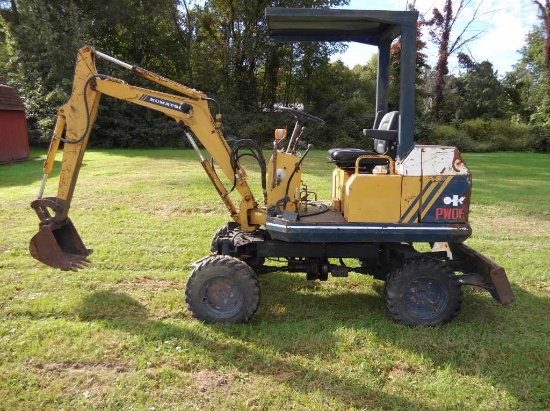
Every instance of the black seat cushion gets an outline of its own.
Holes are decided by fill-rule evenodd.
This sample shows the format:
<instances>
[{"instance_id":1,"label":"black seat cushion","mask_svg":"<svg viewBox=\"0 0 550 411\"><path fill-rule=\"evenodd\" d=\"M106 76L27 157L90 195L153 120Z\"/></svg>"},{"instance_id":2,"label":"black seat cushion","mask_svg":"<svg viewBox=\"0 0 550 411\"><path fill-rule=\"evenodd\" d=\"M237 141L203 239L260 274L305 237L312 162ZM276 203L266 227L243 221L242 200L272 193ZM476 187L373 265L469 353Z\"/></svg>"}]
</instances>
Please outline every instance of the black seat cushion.
<instances>
[{"instance_id":1,"label":"black seat cushion","mask_svg":"<svg viewBox=\"0 0 550 411\"><path fill-rule=\"evenodd\" d=\"M334 162L339 168L354 168L358 157L368 155L373 156L373 159L365 159L360 162L360 168L361 172L368 172L378 165L384 165L388 164L388 159L379 158L380 155L388 155L394 158L395 154L395 146L398 139L399 112L395 111L389 112L384 114L380 121L377 119L384 113L379 110L375 124L376 129L365 129L362 133L374 139L374 144L375 152L356 148L333 148L328 151L329 161Z\"/></svg>"},{"instance_id":2,"label":"black seat cushion","mask_svg":"<svg viewBox=\"0 0 550 411\"><path fill-rule=\"evenodd\" d=\"M387 160L374 157L374 156L380 156L377 153L356 148L333 148L328 151L328 155L329 161L336 163L337 166L342 168L355 167L355 164L358 157L366 155L370 155L375 158L361 161L361 165L367 165L371 166L376 165L384 165L388 163Z\"/></svg>"}]
</instances>

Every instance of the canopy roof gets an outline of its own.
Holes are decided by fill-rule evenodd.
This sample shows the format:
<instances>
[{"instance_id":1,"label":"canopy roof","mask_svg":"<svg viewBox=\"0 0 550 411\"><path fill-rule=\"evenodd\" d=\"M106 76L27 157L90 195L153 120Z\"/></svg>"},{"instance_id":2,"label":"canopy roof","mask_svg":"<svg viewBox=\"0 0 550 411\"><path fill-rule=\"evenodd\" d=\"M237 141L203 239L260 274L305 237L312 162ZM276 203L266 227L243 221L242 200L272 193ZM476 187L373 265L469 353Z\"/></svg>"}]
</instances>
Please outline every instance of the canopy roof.
<instances>
[{"instance_id":1,"label":"canopy roof","mask_svg":"<svg viewBox=\"0 0 550 411\"><path fill-rule=\"evenodd\" d=\"M401 34L402 26L416 27L417 13L404 11L368 10L324 9L284 8L266 8L266 15L269 38L285 41L326 41L330 42L351 41L377 46L382 42L391 41Z\"/></svg>"},{"instance_id":2,"label":"canopy roof","mask_svg":"<svg viewBox=\"0 0 550 411\"><path fill-rule=\"evenodd\" d=\"M397 158L402 159L414 148L415 86L416 36L418 12L409 11L322 9L286 8L266 8L266 16L269 37L274 40L285 41L313 41L332 42L353 41L378 47L378 67L376 101L376 112L388 112L390 72L390 50L392 41L399 36L401 41L400 64L400 86L399 109L400 114L398 135Z\"/></svg>"}]
</instances>

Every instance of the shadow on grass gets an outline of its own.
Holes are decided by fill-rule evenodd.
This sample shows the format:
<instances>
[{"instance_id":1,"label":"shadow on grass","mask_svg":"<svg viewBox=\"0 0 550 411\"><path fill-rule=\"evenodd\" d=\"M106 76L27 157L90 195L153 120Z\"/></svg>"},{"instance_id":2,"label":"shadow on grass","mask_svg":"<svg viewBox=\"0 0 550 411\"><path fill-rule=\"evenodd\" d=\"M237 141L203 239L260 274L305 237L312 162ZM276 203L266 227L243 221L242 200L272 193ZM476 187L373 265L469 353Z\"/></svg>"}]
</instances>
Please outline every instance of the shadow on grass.
<instances>
[{"instance_id":1,"label":"shadow on grass","mask_svg":"<svg viewBox=\"0 0 550 411\"><path fill-rule=\"evenodd\" d=\"M79 319L86 321L99 321L107 328L120 329L151 341L165 341L171 339L181 339L190 343L219 366L233 366L241 372L272 378L305 394L309 394L319 391L332 398L339 400L347 406L362 409L370 408L374 403L378 407L390 409L403 409L412 410L417 409L430 410L431 408L399 396L391 395L371 388L355 379L339 377L329 372L303 366L294 359L282 358L275 353L280 352L276 343L268 352L263 348L270 342L253 331L243 336L241 332L247 326L217 324L209 326L214 333L199 333L193 329L160 321L149 319L146 308L127 294L111 292L95 292L85 297L78 310ZM335 341L330 335L333 330L327 329L323 331L317 330L323 333L323 338L317 341L312 352L303 354L306 358L320 355L329 352ZM307 324L303 321L299 326L303 328L300 333L304 338L311 339L311 327L316 328L317 324ZM268 334L273 330L268 324L262 323L269 327ZM290 323L291 327L295 327L297 323ZM304 347L300 344L299 350Z\"/></svg>"},{"instance_id":2,"label":"shadow on grass","mask_svg":"<svg viewBox=\"0 0 550 411\"><path fill-rule=\"evenodd\" d=\"M36 189L38 192L38 187L43 175L43 170L44 160L40 158L34 157L26 161L9 164L0 166L0 188L2 187L23 186L36 183ZM55 161L52 173L48 176L51 178L59 176L61 161ZM81 167L85 167L84 163Z\"/></svg>"},{"instance_id":3,"label":"shadow on grass","mask_svg":"<svg viewBox=\"0 0 550 411\"><path fill-rule=\"evenodd\" d=\"M232 366L242 372L276 378L286 375L285 384L305 394L319 390L351 407L363 409L374 407L393 409L430 409L426 404L376 390L356 378L345 378L329 372L305 366L295 359L294 354L311 361L338 362L334 347L340 344L342 328L371 333L386 346L392 345L402 350L415 353L431 362L433 370L450 367L462 375L478 375L511 393L525 409L545 409L550 403L546 388L545 377L550 367L547 356L550 306L550 298L536 296L515 286L516 306L502 308L482 294L468 291L463 302L463 311L453 323L439 328L419 328L405 327L394 323L388 318L383 306L382 283L374 285L375 294L367 295L352 291L325 294L318 291L319 283L307 283L291 274L274 274L262 279L263 302L250 326L216 324L208 326L211 332L203 333L197 328L171 324L149 318L146 308L127 294L108 292L95 292L84 298L77 314L85 321L101 321L106 328L121 329L149 340L165 341L172 338L186 340L219 366ZM380 374L380 387L392 371L390 366Z\"/></svg>"}]
</instances>

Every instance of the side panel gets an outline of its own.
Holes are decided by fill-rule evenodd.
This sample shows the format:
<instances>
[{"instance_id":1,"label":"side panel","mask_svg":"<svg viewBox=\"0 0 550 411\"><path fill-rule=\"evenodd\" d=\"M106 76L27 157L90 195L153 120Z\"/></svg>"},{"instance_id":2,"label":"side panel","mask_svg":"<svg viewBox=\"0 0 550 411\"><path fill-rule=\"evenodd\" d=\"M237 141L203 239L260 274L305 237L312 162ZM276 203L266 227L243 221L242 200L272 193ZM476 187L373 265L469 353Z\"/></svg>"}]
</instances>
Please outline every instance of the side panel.
<instances>
[{"instance_id":1,"label":"side panel","mask_svg":"<svg viewBox=\"0 0 550 411\"><path fill-rule=\"evenodd\" d=\"M421 193L419 197L413 200L411 204L407 205L407 193L403 193L402 223L433 223L444 224L467 223L468 219L471 184L471 174L459 152L455 147L437 146L427 146L417 145L404 160L396 163L396 173L404 175L404 191L409 179L418 176L421 180ZM411 187L411 193L415 190Z\"/></svg>"},{"instance_id":2,"label":"side panel","mask_svg":"<svg viewBox=\"0 0 550 411\"><path fill-rule=\"evenodd\" d=\"M378 222L395 223L399 222L401 215L401 188L402 176L396 175L356 174L349 179L346 186L344 215L348 222Z\"/></svg>"},{"instance_id":3,"label":"side panel","mask_svg":"<svg viewBox=\"0 0 550 411\"><path fill-rule=\"evenodd\" d=\"M457 148L444 146L431 146L417 145L404 160L396 162L396 173L406 176L425 176L448 175L468 175L469 171Z\"/></svg>"}]
</instances>

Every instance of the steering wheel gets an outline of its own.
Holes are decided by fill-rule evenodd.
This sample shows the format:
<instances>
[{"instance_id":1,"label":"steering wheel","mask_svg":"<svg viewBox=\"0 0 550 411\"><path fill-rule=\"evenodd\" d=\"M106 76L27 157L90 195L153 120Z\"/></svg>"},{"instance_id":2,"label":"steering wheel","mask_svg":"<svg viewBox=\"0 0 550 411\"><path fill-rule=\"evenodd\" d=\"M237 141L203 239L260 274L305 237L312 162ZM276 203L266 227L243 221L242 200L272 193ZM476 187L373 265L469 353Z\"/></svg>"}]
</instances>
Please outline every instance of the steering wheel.
<instances>
[{"instance_id":1,"label":"steering wheel","mask_svg":"<svg viewBox=\"0 0 550 411\"><path fill-rule=\"evenodd\" d=\"M311 122L318 122L322 123L325 121L321 119L312 115L296 109L288 107L280 106L282 107L278 107L279 110L286 111L292 114L298 122L302 123Z\"/></svg>"}]
</instances>

